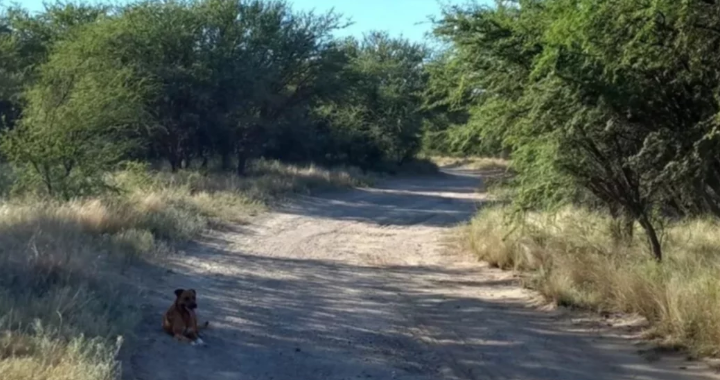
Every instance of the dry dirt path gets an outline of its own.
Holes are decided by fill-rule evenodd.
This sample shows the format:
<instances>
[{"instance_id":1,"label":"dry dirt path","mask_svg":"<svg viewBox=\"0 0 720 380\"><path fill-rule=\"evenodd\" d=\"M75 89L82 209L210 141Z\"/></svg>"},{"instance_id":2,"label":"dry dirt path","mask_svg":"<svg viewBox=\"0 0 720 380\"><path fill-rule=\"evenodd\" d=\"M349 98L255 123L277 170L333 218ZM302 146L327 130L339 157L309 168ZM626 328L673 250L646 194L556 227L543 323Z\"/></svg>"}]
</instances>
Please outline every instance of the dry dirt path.
<instances>
[{"instance_id":1,"label":"dry dirt path","mask_svg":"<svg viewBox=\"0 0 720 380\"><path fill-rule=\"evenodd\" d=\"M629 379L694 380L715 378L710 373L673 360L650 362L637 354L637 348L627 340L575 324L557 312L546 312L530 306L532 294L518 287L511 275L487 268L468 257L450 256L442 245L451 227L470 218L484 198L477 190L480 177L454 170L434 177L394 179L372 188L302 198L249 224L230 231L215 232L172 259L169 271L147 272L145 282L152 284L139 344L123 365L127 378L143 380L269 380L416 379L618 380ZM160 316L172 299L172 290L178 287L193 287L198 291L199 311L214 326L204 334L207 347L180 345L160 331Z\"/></svg>"}]
</instances>

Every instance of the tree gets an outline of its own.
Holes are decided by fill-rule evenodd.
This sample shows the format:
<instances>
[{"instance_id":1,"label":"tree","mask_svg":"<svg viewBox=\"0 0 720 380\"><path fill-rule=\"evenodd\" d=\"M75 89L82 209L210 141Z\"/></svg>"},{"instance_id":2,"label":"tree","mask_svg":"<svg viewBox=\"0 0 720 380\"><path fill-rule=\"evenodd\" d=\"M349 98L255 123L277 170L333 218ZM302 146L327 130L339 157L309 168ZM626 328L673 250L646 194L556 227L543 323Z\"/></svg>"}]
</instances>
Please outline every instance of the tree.
<instances>
[{"instance_id":1,"label":"tree","mask_svg":"<svg viewBox=\"0 0 720 380\"><path fill-rule=\"evenodd\" d=\"M0 11L0 128L11 129L20 116L23 105L22 97L23 87L32 84L35 78L36 68L45 61L53 44L68 36L75 27L86 24L95 20L106 12L107 8L103 6L91 6L59 3L54 5L47 5L44 12L36 16L31 15L26 11L20 8L12 7Z\"/></svg>"},{"instance_id":2,"label":"tree","mask_svg":"<svg viewBox=\"0 0 720 380\"><path fill-rule=\"evenodd\" d=\"M658 1L646 3L627 0L596 1L586 0L522 0L512 4L500 3L494 8L473 7L448 9L436 32L449 40L465 63L466 77L472 77L484 94L470 106L472 114L482 115L477 134L484 138L490 135L501 137L504 145L512 150L514 168L520 174L515 182L520 190L516 204L521 208L542 207L577 201L582 192L589 192L616 216L638 221L645 231L654 257L661 261L662 253L655 218L679 215L720 214L717 186L717 79L718 4L700 1Z\"/></svg>"},{"instance_id":3,"label":"tree","mask_svg":"<svg viewBox=\"0 0 720 380\"><path fill-rule=\"evenodd\" d=\"M424 47L404 40L391 38L385 33L374 32L369 34L361 41L350 39L346 41L343 48L349 59L346 90L344 94L323 106L323 114L330 125L334 125L335 139L345 154L348 161L366 168L382 163L401 164L415 155L419 149L423 116L421 108L422 102L421 92L425 85L426 76L422 66L426 53Z\"/></svg>"},{"instance_id":4,"label":"tree","mask_svg":"<svg viewBox=\"0 0 720 380\"><path fill-rule=\"evenodd\" d=\"M100 192L107 187L104 175L125 158L132 142L130 138L133 128L141 124L145 113L141 100L146 89L132 68L104 58L112 46L108 45L106 35L117 32L108 23L101 27L88 27L76 36L58 44L46 63L40 67L38 81L26 91L27 106L17 127L3 136L2 151L19 170L22 177L21 184L33 187L41 183L47 194L67 198Z\"/></svg>"},{"instance_id":5,"label":"tree","mask_svg":"<svg viewBox=\"0 0 720 380\"><path fill-rule=\"evenodd\" d=\"M421 92L428 77L423 67L426 51L422 46L374 32L361 41L333 39L332 32L343 25L340 15L295 12L283 1L193 0L180 2L139 2L117 7L69 5L48 6L44 12L33 16L20 9L8 9L0 24L0 55L9 58L0 63L0 82L9 84L0 92L0 111L16 122L15 128L4 135L4 154L23 170L31 184L42 183L47 193L69 196L95 192L106 186L101 178L123 160L167 160L172 170L180 170L199 160L206 168L213 157L220 157L220 168L244 176L247 162L260 157L359 165L366 169L391 168L408 160L418 151L424 117Z\"/></svg>"}]
</instances>

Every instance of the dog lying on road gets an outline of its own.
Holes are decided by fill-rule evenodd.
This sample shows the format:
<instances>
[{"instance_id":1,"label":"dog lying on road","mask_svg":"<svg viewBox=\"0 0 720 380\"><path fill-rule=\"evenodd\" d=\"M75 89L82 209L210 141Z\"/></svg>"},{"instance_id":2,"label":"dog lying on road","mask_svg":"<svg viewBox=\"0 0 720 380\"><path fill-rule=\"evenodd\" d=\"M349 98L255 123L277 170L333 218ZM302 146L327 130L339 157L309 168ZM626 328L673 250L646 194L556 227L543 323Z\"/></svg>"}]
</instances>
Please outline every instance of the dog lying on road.
<instances>
[{"instance_id":1,"label":"dog lying on road","mask_svg":"<svg viewBox=\"0 0 720 380\"><path fill-rule=\"evenodd\" d=\"M193 345L204 343L199 334L197 317L195 311L197 307L196 298L196 291L193 289L175 289L176 299L172 306L168 309L164 315L162 326L167 333L173 336L178 340L184 342L188 342ZM201 326L204 328L208 327L209 323L207 321Z\"/></svg>"}]
</instances>

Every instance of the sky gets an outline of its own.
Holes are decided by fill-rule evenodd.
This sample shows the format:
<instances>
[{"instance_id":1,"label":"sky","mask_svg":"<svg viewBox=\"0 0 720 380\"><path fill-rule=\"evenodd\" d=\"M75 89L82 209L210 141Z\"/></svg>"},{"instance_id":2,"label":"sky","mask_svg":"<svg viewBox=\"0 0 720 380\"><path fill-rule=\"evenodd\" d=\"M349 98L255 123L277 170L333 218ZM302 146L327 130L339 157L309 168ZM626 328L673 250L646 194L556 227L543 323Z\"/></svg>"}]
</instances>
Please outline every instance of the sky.
<instances>
[{"instance_id":1,"label":"sky","mask_svg":"<svg viewBox=\"0 0 720 380\"><path fill-rule=\"evenodd\" d=\"M293 9L308 11L313 9L319 12L323 12L332 9L350 19L355 23L351 26L336 33L339 37L350 35L360 37L366 32L372 30L383 30L388 32L394 37L402 36L416 42L425 42L425 34L431 31L432 27L428 17L441 15L442 4L463 4L468 0L287 0L292 4ZM14 0L24 7L32 11L38 11L43 9L43 0ZM478 0L482 3L486 3L491 0ZM2 1L6 4L13 1Z\"/></svg>"},{"instance_id":2,"label":"sky","mask_svg":"<svg viewBox=\"0 0 720 380\"><path fill-rule=\"evenodd\" d=\"M426 32L431 31L432 27L429 17L434 16L440 16L442 5L449 0L443 0L443 4L438 0L290 0L294 9L325 11L332 9L346 17L350 18L354 24L345 29L337 32L337 36L346 36L350 35L358 37L371 30L382 30L387 31L394 37L402 36L416 42L422 42Z\"/></svg>"}]
</instances>

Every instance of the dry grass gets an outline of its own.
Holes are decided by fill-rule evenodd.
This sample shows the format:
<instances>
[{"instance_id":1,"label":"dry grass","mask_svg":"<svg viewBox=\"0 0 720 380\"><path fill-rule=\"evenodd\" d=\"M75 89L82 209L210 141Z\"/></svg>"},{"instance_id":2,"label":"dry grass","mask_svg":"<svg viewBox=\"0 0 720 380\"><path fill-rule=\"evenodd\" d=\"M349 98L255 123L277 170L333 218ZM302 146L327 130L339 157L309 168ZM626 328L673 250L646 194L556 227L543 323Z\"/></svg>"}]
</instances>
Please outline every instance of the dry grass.
<instances>
[{"instance_id":1,"label":"dry grass","mask_svg":"<svg viewBox=\"0 0 720 380\"><path fill-rule=\"evenodd\" d=\"M537 214L527 215L521 225L506 223L506 211L501 208L490 208L481 212L464 231L468 247L482 259L502 268L529 271L528 284L559 304L617 312L636 313L647 318L652 327L650 333L667 344L686 347L697 355L717 355L720 344L720 281L717 274L720 269L720 224L710 220L694 220L668 226L664 237L665 261L660 265L651 260L641 230L636 229L634 240L627 244L620 244L613 241L609 232L610 220L607 216L578 209L567 209L555 215Z\"/></svg>"},{"instance_id":2,"label":"dry grass","mask_svg":"<svg viewBox=\"0 0 720 380\"><path fill-rule=\"evenodd\" d=\"M438 156L428 157L433 162L440 167L455 168L460 168L481 171L507 171L511 163L509 161L501 158L485 157L456 157Z\"/></svg>"},{"instance_id":3,"label":"dry grass","mask_svg":"<svg viewBox=\"0 0 720 380\"><path fill-rule=\"evenodd\" d=\"M56 379L93 380L118 379L119 371L115 357L123 338L130 334L137 320L135 295L122 279L122 271L139 259L153 258L160 259L173 245L193 238L209 226L218 223L240 223L286 194L366 184L370 179L351 169L328 170L313 166L302 167L283 165L276 162L261 161L253 164L249 177L241 179L227 175L202 175L196 172L164 173L149 173L135 170L118 173L113 176L114 185L124 190L121 195L64 202L18 199L0 201L0 373L3 380L45 380Z\"/></svg>"}]
</instances>

